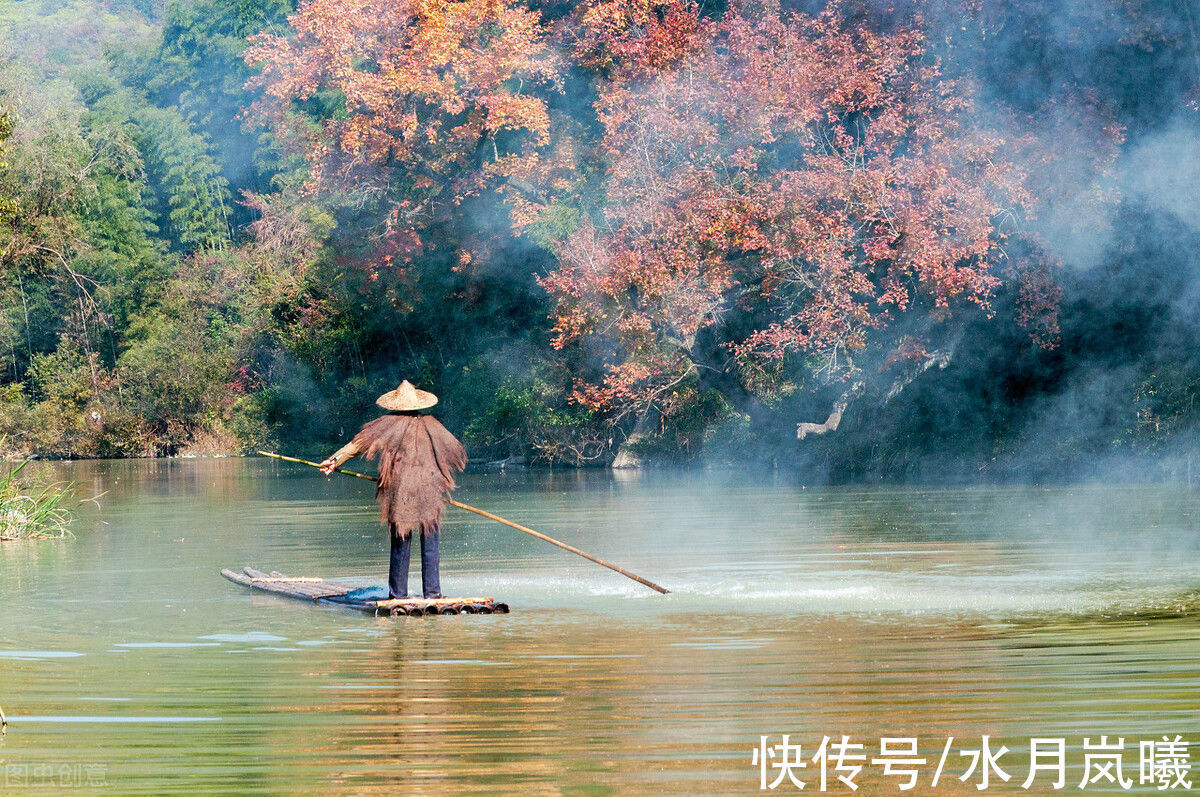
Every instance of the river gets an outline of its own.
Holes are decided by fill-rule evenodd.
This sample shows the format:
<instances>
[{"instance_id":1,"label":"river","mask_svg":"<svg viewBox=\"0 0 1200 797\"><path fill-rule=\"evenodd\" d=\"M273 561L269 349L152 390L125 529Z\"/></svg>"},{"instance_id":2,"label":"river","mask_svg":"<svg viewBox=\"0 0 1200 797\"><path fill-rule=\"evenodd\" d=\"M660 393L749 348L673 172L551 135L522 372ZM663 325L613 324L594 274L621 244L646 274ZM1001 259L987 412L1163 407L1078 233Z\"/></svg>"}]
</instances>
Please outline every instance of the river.
<instances>
[{"instance_id":1,"label":"river","mask_svg":"<svg viewBox=\"0 0 1200 797\"><path fill-rule=\"evenodd\" d=\"M828 793L895 794L908 776L883 771L881 738L916 739L916 794L1053 793L1054 767L1038 771L1027 792L1031 739L1062 739L1066 793L1099 769L1099 743L1117 743L1130 792L1156 793L1151 743L1181 735L1200 774L1200 493L1181 487L806 487L789 475L723 473L514 472L465 475L455 497L547 532L670 588L664 596L550 545L450 508L443 527L443 590L450 595L490 595L511 605L511 615L379 618L252 593L219 577L224 566L383 583L387 545L366 483L260 459L41 463L100 502L79 509L72 540L0 544L0 702L11 723L0 743L0 791L162 793L675 794L756 793L819 793L823 761ZM1008 751L967 775L972 751ZM1124 791L1101 774L1086 792ZM845 735L847 757L819 756Z\"/></svg>"}]
</instances>

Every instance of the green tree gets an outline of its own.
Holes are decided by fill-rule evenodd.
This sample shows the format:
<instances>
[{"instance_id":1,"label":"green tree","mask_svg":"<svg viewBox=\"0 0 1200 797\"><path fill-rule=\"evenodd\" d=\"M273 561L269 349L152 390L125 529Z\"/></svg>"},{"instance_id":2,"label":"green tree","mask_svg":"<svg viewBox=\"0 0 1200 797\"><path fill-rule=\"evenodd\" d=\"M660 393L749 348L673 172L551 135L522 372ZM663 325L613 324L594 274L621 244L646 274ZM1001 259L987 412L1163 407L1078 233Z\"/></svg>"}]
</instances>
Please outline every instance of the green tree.
<instances>
[{"instance_id":1,"label":"green tree","mask_svg":"<svg viewBox=\"0 0 1200 797\"><path fill-rule=\"evenodd\" d=\"M207 136L223 177L238 193L242 190L264 191L270 188L269 179L278 166L270 141L243 127L240 119L243 108L249 105L254 96L244 87L251 74L242 57L249 36L260 32L284 29L287 15L295 9L294 0L199 0L195 2L170 2L164 14L161 33L155 42L141 47L111 48L108 55L115 73L126 85L143 92L154 107L175 109L199 132ZM239 220L246 223L251 218L244 212Z\"/></svg>"}]
</instances>

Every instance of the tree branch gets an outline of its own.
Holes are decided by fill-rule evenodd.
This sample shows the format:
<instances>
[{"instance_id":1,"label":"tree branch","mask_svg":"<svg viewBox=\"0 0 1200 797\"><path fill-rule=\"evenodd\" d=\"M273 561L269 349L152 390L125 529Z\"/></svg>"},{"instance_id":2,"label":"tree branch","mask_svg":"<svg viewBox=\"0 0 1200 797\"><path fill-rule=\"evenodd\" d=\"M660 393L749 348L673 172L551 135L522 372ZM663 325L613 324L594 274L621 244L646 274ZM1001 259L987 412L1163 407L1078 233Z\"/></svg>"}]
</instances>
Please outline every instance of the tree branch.
<instances>
[{"instance_id":1,"label":"tree branch","mask_svg":"<svg viewBox=\"0 0 1200 797\"><path fill-rule=\"evenodd\" d=\"M859 380L854 382L835 402L826 422L820 424L808 422L799 423L797 429L797 439L803 440L806 436L823 434L837 430L846 407L854 400L863 394L866 386L864 381Z\"/></svg>"},{"instance_id":2,"label":"tree branch","mask_svg":"<svg viewBox=\"0 0 1200 797\"><path fill-rule=\"evenodd\" d=\"M954 356L963 337L964 327L960 325L952 330L942 348L927 353L924 358L908 371L899 375L895 380L881 402L881 406L886 404L920 376L934 366L943 369L947 366Z\"/></svg>"},{"instance_id":3,"label":"tree branch","mask_svg":"<svg viewBox=\"0 0 1200 797\"><path fill-rule=\"evenodd\" d=\"M948 348L931 352L916 367L897 377L881 403L881 405L885 405L925 372L935 365L943 370L949 363L953 356L956 346L952 345Z\"/></svg>"}]
</instances>

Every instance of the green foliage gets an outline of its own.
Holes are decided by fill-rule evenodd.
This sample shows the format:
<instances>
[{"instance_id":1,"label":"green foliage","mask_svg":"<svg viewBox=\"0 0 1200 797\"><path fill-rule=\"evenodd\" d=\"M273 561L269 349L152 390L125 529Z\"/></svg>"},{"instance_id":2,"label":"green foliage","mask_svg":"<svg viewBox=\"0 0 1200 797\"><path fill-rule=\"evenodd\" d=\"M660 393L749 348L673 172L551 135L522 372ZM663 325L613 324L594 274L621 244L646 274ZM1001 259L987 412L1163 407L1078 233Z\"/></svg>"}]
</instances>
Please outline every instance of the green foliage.
<instances>
[{"instance_id":1,"label":"green foliage","mask_svg":"<svg viewBox=\"0 0 1200 797\"><path fill-rule=\"evenodd\" d=\"M172 249L182 252L224 248L229 242L229 188L210 152L205 136L195 132L177 109L154 107L133 91L117 86L113 81L82 72L74 78L91 111L84 123L104 128L121 130L135 148L137 173L144 181L144 197L138 197L159 231L167 236Z\"/></svg>"},{"instance_id":2,"label":"green foliage","mask_svg":"<svg viewBox=\"0 0 1200 797\"><path fill-rule=\"evenodd\" d=\"M137 47L109 48L109 62L124 84L142 90L154 107L174 109L210 141L223 178L237 190L267 191L271 175L278 170L278 156L269 140L261 140L256 133L243 129L240 114L252 99L244 86L252 74L242 58L248 36L261 31L282 29L286 24L286 15L296 9L293 0L199 0L195 2L171 2L166 8L160 37L152 43Z\"/></svg>"},{"instance_id":3,"label":"green foliage","mask_svg":"<svg viewBox=\"0 0 1200 797\"><path fill-rule=\"evenodd\" d=\"M528 461L561 462L578 465L600 462L609 452L606 429L590 411L577 406L563 405L561 390L541 379L510 377L483 395L462 396L462 384L458 385L459 399L468 398L475 409L474 417L464 430L464 440L475 456L496 459L520 456ZM462 380L470 385L470 378Z\"/></svg>"},{"instance_id":4,"label":"green foliage","mask_svg":"<svg viewBox=\"0 0 1200 797\"><path fill-rule=\"evenodd\" d=\"M11 138L15 122L12 114L8 111L0 111L0 172L9 167L6 158L8 148L7 141ZM16 204L12 196L5 194L0 194L0 223L6 223L12 218L16 210Z\"/></svg>"},{"instance_id":5,"label":"green foliage","mask_svg":"<svg viewBox=\"0 0 1200 797\"><path fill-rule=\"evenodd\" d=\"M749 462L761 462L761 444L756 430L748 414L731 411L725 414L724 418L714 423L705 433L704 454L706 460L727 465L743 465Z\"/></svg>"},{"instance_id":6,"label":"green foliage","mask_svg":"<svg viewBox=\"0 0 1200 797\"><path fill-rule=\"evenodd\" d=\"M190 424L214 423L226 394L225 387L229 377L230 352L227 339L201 319L156 314L141 319L137 330L139 337L119 358L118 367L126 390L134 407L163 430L168 445L176 446L185 443Z\"/></svg>"},{"instance_id":7,"label":"green foliage","mask_svg":"<svg viewBox=\"0 0 1200 797\"><path fill-rule=\"evenodd\" d=\"M713 436L714 429L721 433L721 425L738 416L718 390L702 388L695 378L681 385L676 395L651 413L650 417L657 420L656 428L650 429L651 433L629 446L639 459L663 463L681 463L697 458L705 449L707 443ZM734 425L722 431L727 435L731 429L738 428Z\"/></svg>"},{"instance_id":8,"label":"green foliage","mask_svg":"<svg viewBox=\"0 0 1200 797\"><path fill-rule=\"evenodd\" d=\"M1161 450L1177 437L1179 433L1194 428L1200 419L1200 374L1181 363L1160 363L1135 384L1132 399L1132 420L1125 433L1126 440L1136 447L1154 451Z\"/></svg>"},{"instance_id":9,"label":"green foliage","mask_svg":"<svg viewBox=\"0 0 1200 797\"><path fill-rule=\"evenodd\" d=\"M536 220L525 228L524 234L547 251L554 251L573 233L579 228L581 221L581 212L576 208L564 203L549 204L543 209Z\"/></svg>"},{"instance_id":10,"label":"green foliage","mask_svg":"<svg viewBox=\"0 0 1200 797\"><path fill-rule=\"evenodd\" d=\"M50 80L80 66L95 68L103 63L102 50L108 42L119 41L131 46L149 40L155 35L144 11L133 6L150 4L144 0L123 3L112 0L38 0L0 3L0 52L10 52L25 68L33 70L42 80Z\"/></svg>"},{"instance_id":11,"label":"green foliage","mask_svg":"<svg viewBox=\"0 0 1200 797\"><path fill-rule=\"evenodd\" d=\"M13 361L14 376L20 378L34 353L52 351L64 333L86 339L95 328L96 308L89 298L95 281L72 267L73 259L87 247L86 232L76 211L94 187L93 179L110 141L81 128L79 110L50 102L41 108L27 106L22 117L22 141L10 154L9 168L0 172L0 194L12 197L13 210L0 225L0 289L7 330L5 359ZM9 94L0 87L0 103L11 101Z\"/></svg>"},{"instance_id":12,"label":"green foliage","mask_svg":"<svg viewBox=\"0 0 1200 797\"><path fill-rule=\"evenodd\" d=\"M7 455L19 452L38 452L44 455L63 457L134 456L148 454L149 432L140 419L121 405L118 391L111 374L100 366L95 355L85 356L67 344L61 351L35 357L30 380L35 385L30 391L18 382L0 386L0 439L4 440Z\"/></svg>"},{"instance_id":13,"label":"green foliage","mask_svg":"<svg viewBox=\"0 0 1200 797\"><path fill-rule=\"evenodd\" d=\"M99 365L94 355L89 358L65 340L61 349L47 354L33 355L28 379L35 402L29 409L29 428L3 430L12 438L18 440L23 436L29 450L66 457L95 455L99 450L93 426L88 426L90 412L100 412L102 385Z\"/></svg>"},{"instance_id":14,"label":"green foliage","mask_svg":"<svg viewBox=\"0 0 1200 797\"><path fill-rule=\"evenodd\" d=\"M133 118L140 135L139 148L145 155L148 178L156 188L160 227L169 230L175 247L183 251L223 248L229 241L229 192L227 183L209 154L207 145L203 137L191 131L177 110L146 107L136 111Z\"/></svg>"}]
</instances>

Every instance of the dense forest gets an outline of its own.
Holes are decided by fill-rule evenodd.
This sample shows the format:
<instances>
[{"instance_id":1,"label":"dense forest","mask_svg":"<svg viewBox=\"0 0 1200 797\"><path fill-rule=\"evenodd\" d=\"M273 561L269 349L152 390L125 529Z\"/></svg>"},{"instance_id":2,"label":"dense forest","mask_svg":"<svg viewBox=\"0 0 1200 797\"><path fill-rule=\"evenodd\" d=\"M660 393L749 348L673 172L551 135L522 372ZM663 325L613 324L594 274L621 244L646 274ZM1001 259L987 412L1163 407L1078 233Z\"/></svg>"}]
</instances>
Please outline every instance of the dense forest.
<instances>
[{"instance_id":1,"label":"dense forest","mask_svg":"<svg viewBox=\"0 0 1200 797\"><path fill-rule=\"evenodd\" d=\"M475 459L571 465L745 463L796 468L812 480L1073 478L1116 473L1190 479L1200 405L1200 18L1181 0L956 0L699 3L682 0L307 0L8 0L0 5L0 453L87 457L236 453L270 445L310 451L334 448L375 412L373 399L406 378L442 397L437 413Z\"/></svg>"}]
</instances>

